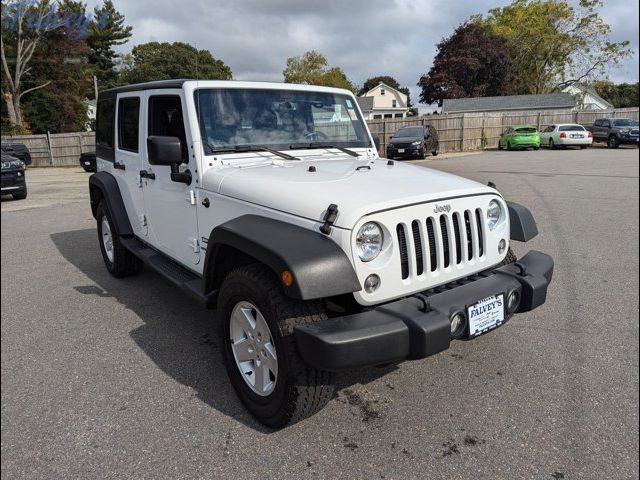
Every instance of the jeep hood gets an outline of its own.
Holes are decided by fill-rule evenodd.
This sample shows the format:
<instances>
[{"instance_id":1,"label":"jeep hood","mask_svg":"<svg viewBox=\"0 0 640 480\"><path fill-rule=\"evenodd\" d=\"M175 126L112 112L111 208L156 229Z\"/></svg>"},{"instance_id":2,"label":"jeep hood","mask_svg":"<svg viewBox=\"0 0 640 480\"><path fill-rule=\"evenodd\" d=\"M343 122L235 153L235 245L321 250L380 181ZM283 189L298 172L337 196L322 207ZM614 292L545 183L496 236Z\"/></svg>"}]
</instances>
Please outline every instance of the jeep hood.
<instances>
[{"instance_id":1,"label":"jeep hood","mask_svg":"<svg viewBox=\"0 0 640 480\"><path fill-rule=\"evenodd\" d=\"M389 166L386 159L357 159L352 157L337 159L306 159L299 161L263 160L254 162L207 169L203 176L203 188L227 196L316 221L321 221L329 205L333 203L338 206L339 212L335 225L350 230L361 217L377 211L396 208L411 204L440 200L458 196L485 193L496 193L495 190L471 180L435 170L397 162Z\"/></svg>"}]
</instances>

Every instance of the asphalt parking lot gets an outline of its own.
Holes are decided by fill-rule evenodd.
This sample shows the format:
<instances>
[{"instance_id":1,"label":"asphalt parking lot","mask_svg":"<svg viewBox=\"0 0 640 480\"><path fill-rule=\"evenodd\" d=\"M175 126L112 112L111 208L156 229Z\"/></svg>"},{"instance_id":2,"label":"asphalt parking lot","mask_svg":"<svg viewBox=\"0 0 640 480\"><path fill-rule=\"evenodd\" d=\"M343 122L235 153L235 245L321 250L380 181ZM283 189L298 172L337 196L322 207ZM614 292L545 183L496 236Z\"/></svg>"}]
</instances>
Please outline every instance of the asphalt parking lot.
<instances>
[{"instance_id":1,"label":"asphalt parking lot","mask_svg":"<svg viewBox=\"0 0 640 480\"><path fill-rule=\"evenodd\" d=\"M1 227L2 381L2 479L99 478L202 478L471 479L617 479L638 478L638 273L639 157L637 148L593 150L495 152L426 161L425 165L485 182L491 179L507 198L529 206L536 218L541 235L528 244L514 246L519 255L533 248L552 254L557 264L547 304L472 342L455 342L451 349L428 359L339 375L339 393L320 414L276 433L261 426L241 406L227 380L220 356L212 312L203 310L152 271L122 281L110 277L103 265L87 197L87 174L78 169L28 170L29 198L23 202L2 201Z\"/></svg>"}]
</instances>

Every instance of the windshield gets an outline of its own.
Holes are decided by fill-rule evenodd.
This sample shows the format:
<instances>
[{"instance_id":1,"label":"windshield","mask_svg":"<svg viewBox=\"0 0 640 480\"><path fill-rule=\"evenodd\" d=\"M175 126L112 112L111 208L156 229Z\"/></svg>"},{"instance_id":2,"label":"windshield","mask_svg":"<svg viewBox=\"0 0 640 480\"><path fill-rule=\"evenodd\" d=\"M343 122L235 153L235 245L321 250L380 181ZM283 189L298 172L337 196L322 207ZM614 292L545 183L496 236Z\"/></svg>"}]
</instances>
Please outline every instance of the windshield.
<instances>
[{"instance_id":1,"label":"windshield","mask_svg":"<svg viewBox=\"0 0 640 480\"><path fill-rule=\"evenodd\" d=\"M629 127L638 126L638 122L630 119L619 119L613 121L613 125L617 127Z\"/></svg>"},{"instance_id":2,"label":"windshield","mask_svg":"<svg viewBox=\"0 0 640 480\"><path fill-rule=\"evenodd\" d=\"M566 126L561 126L559 127L559 131L585 131L585 129L583 126L579 125L564 125Z\"/></svg>"},{"instance_id":3,"label":"windshield","mask_svg":"<svg viewBox=\"0 0 640 480\"><path fill-rule=\"evenodd\" d=\"M423 135L423 127L403 127L396 132L395 137L422 137Z\"/></svg>"},{"instance_id":4,"label":"windshield","mask_svg":"<svg viewBox=\"0 0 640 480\"><path fill-rule=\"evenodd\" d=\"M517 128L514 130L518 133L525 133L523 134L532 133L536 133L537 131L538 130L534 127L519 127L521 128Z\"/></svg>"},{"instance_id":5,"label":"windshield","mask_svg":"<svg viewBox=\"0 0 640 480\"><path fill-rule=\"evenodd\" d=\"M195 92L195 103L199 113L200 129L207 153L212 153L213 149L251 145L266 146L280 150L293 148L297 145L318 143L335 145L341 147L362 147L367 148L371 146L366 127L350 96L323 92L259 89L200 89Z\"/></svg>"}]
</instances>

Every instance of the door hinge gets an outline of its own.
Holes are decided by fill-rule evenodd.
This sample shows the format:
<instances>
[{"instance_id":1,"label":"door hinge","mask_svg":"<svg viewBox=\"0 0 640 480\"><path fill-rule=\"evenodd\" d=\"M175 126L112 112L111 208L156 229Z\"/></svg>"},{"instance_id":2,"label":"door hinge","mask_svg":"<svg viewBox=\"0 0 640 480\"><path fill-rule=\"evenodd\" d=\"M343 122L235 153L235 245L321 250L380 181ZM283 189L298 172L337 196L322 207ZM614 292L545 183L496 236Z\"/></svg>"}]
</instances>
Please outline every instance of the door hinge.
<instances>
[{"instance_id":1,"label":"door hinge","mask_svg":"<svg viewBox=\"0 0 640 480\"><path fill-rule=\"evenodd\" d=\"M146 227L147 225L147 220L146 215L142 214L140 215L139 216L139 222L142 227Z\"/></svg>"},{"instance_id":2,"label":"door hinge","mask_svg":"<svg viewBox=\"0 0 640 480\"><path fill-rule=\"evenodd\" d=\"M186 200L192 205L196 205L197 201L197 196L195 190L188 190L186 194Z\"/></svg>"}]
</instances>

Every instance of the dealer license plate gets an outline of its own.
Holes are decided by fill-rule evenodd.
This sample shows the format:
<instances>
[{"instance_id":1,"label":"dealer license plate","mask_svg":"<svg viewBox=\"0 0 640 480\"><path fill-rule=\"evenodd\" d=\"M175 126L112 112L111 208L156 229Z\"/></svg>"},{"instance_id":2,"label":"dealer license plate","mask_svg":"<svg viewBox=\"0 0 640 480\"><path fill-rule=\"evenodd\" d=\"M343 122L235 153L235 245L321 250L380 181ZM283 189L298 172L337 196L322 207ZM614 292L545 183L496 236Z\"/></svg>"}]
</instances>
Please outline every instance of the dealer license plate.
<instances>
[{"instance_id":1,"label":"dealer license plate","mask_svg":"<svg viewBox=\"0 0 640 480\"><path fill-rule=\"evenodd\" d=\"M469 322L469 336L474 337L482 334L501 325L504 321L504 294L491 296L486 298L469 307L467 311Z\"/></svg>"},{"instance_id":2,"label":"dealer license plate","mask_svg":"<svg viewBox=\"0 0 640 480\"><path fill-rule=\"evenodd\" d=\"M398 149L398 153L404 153L405 151L405 149Z\"/></svg>"}]
</instances>

